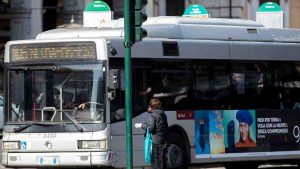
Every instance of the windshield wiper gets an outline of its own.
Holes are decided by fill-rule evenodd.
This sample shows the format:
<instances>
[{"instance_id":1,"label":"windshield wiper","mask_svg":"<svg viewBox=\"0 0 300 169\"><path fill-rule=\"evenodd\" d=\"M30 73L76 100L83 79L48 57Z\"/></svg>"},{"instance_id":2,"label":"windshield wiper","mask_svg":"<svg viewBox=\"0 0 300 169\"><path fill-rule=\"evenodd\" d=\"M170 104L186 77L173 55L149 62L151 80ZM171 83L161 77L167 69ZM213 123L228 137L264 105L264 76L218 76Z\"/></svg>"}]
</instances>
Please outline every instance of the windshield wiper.
<instances>
[{"instance_id":1,"label":"windshield wiper","mask_svg":"<svg viewBox=\"0 0 300 169\"><path fill-rule=\"evenodd\" d=\"M50 124L40 123L34 122L36 123L32 123L24 126L14 128L13 131L15 132L19 132L24 130L34 125L43 126L51 126L54 124Z\"/></svg>"},{"instance_id":2,"label":"windshield wiper","mask_svg":"<svg viewBox=\"0 0 300 169\"><path fill-rule=\"evenodd\" d=\"M30 127L35 125L40 126L51 126L55 124L45 124L44 122L40 123L36 122L34 123L28 124L24 126L14 128L13 131L17 133L18 132L20 132ZM71 117L65 112L64 113L75 126L76 127L78 128L80 132L83 132L87 130L82 126L74 119Z\"/></svg>"},{"instance_id":3,"label":"windshield wiper","mask_svg":"<svg viewBox=\"0 0 300 169\"><path fill-rule=\"evenodd\" d=\"M76 127L81 131L79 132L82 132L86 131L84 127L79 124L76 120L71 117L65 112L63 112L66 116L67 117L69 118L69 121L70 119L75 126Z\"/></svg>"}]
</instances>

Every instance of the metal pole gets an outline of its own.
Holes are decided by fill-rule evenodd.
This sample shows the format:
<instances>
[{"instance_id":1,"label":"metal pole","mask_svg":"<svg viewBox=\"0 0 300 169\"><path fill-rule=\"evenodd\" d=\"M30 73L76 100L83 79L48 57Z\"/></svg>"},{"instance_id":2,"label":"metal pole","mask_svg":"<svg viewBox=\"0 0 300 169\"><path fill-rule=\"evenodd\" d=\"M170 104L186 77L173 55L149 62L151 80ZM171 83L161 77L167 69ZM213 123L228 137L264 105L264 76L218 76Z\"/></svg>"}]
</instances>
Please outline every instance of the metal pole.
<instances>
[{"instance_id":1,"label":"metal pole","mask_svg":"<svg viewBox=\"0 0 300 169\"><path fill-rule=\"evenodd\" d=\"M232 18L232 0L229 0L229 18Z\"/></svg>"},{"instance_id":2,"label":"metal pole","mask_svg":"<svg viewBox=\"0 0 300 169\"><path fill-rule=\"evenodd\" d=\"M128 169L132 169L133 167L133 162L132 143L132 102L131 95L132 97L131 76L131 45L132 47L131 40L131 33L130 29L132 21L131 22L130 13L130 0L124 0L124 34L125 32L124 39L125 57L124 61L125 85L125 103L126 123L126 168Z\"/></svg>"}]
</instances>

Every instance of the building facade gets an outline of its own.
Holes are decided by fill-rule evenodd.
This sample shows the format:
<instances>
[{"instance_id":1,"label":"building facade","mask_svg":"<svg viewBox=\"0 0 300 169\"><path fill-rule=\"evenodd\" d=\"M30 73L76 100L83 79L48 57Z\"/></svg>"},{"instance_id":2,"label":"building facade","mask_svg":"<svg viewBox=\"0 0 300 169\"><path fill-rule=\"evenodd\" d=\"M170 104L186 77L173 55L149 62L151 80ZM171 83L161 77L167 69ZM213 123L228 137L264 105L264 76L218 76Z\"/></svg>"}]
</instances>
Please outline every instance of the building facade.
<instances>
[{"instance_id":1,"label":"building facade","mask_svg":"<svg viewBox=\"0 0 300 169\"><path fill-rule=\"evenodd\" d=\"M91 0L0 0L0 49L6 41L10 40L35 38L37 34L43 31L55 28L60 25L71 23L75 23L82 24L82 13L85 7ZM148 3L145 9L144 9L148 16L181 16L187 7L192 4L200 4L205 7L212 18L234 18L256 20L256 12L260 5L268 1L275 2L280 5L284 13L284 28L300 28L300 19L295 19L300 17L300 0L148 0ZM123 17L124 1L116 0L103 0L108 4L113 12L113 15L115 19Z\"/></svg>"},{"instance_id":2,"label":"building facade","mask_svg":"<svg viewBox=\"0 0 300 169\"><path fill-rule=\"evenodd\" d=\"M148 16L157 16L172 15L179 16L183 14L184 9L188 7L191 4L200 4L205 7L212 18L232 18L245 19L256 20L256 12L260 5L266 2L274 2L281 6L284 13L284 28L300 28L300 0L148 0L148 5L146 9Z\"/></svg>"}]
</instances>

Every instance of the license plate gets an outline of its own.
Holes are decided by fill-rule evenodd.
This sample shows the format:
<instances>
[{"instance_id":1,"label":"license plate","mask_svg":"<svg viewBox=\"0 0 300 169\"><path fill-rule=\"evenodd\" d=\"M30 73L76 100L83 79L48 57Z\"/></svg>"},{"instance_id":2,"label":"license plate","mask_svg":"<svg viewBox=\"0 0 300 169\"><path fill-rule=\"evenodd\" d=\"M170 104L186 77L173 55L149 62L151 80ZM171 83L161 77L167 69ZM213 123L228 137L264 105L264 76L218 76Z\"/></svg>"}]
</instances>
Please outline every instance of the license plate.
<instances>
[{"instance_id":1,"label":"license plate","mask_svg":"<svg viewBox=\"0 0 300 169\"><path fill-rule=\"evenodd\" d=\"M37 164L42 165L59 165L59 157L37 157Z\"/></svg>"}]
</instances>

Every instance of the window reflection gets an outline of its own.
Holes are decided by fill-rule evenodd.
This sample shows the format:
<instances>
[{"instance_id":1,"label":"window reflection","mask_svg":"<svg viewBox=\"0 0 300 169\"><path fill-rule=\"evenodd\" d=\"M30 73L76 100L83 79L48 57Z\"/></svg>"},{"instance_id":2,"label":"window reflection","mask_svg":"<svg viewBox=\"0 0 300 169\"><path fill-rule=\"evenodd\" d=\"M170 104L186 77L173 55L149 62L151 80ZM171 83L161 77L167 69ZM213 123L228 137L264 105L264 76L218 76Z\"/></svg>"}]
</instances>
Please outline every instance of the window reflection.
<instances>
[{"instance_id":1,"label":"window reflection","mask_svg":"<svg viewBox=\"0 0 300 169\"><path fill-rule=\"evenodd\" d=\"M289 62L264 61L257 62L241 61L179 60L172 61L155 59L150 60L134 60L133 65L133 115L145 112L148 102L152 97L159 98L162 102L164 110L219 110L242 109L300 109L300 63L296 62ZM112 121L124 120L125 116L125 110L124 105L125 99L124 90L122 87L118 92L117 98L111 102L111 110L115 115ZM120 61L120 65L115 65L115 69L124 64Z\"/></svg>"},{"instance_id":2,"label":"window reflection","mask_svg":"<svg viewBox=\"0 0 300 169\"><path fill-rule=\"evenodd\" d=\"M47 67L40 67L37 69L33 67L29 67L25 70L19 69L10 69L10 87L11 95L10 93L11 102L9 118L10 121L54 121L58 122L69 121L65 114L67 114L74 119L80 122L89 121L103 121L104 111L104 82L102 66L101 64L97 64L93 65L77 65L57 66L60 68L54 69L47 69ZM78 105L86 103L85 109L78 109Z\"/></svg>"}]
</instances>

